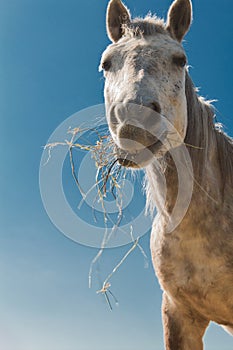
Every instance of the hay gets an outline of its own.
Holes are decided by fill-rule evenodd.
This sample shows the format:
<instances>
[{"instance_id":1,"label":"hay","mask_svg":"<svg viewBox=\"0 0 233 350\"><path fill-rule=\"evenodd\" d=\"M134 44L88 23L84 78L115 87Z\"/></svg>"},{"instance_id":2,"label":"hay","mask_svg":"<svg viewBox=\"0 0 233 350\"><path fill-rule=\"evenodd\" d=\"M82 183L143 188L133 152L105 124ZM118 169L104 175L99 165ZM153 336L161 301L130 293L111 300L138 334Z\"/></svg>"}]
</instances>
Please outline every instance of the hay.
<instances>
[{"instance_id":1,"label":"hay","mask_svg":"<svg viewBox=\"0 0 233 350\"><path fill-rule=\"evenodd\" d=\"M99 261L105 249L113 234L120 225L123 216L122 203L122 190L120 182L126 177L126 169L116 162L118 161L114 143L110 135L105 133L102 135L100 131L95 128L75 128L68 130L68 134L71 135L70 140L66 140L62 142L57 142L46 144L44 148L48 151L48 158L45 164L47 164L51 158L53 149L59 146L68 147L70 164L72 176L82 198L78 206L80 208L91 191L95 188L97 189L97 195L92 205L94 218L97 221L95 214L95 202L101 203L103 214L103 219L105 227L105 233L102 242L101 247L96 255L91 262L88 277L90 289L92 285L93 269L95 264ZM91 156L95 162L96 172L95 182L91 188L85 193L78 179L76 169L73 153L74 149L85 150L83 151L91 152ZM117 305L119 303L110 288L111 284L110 281L112 277L118 270L128 257L137 247L145 260L145 267L148 267L148 259L143 249L139 243L139 237L135 238L133 236L132 226L129 233L133 244L119 262L112 270L103 283L101 289L97 290L97 294L104 295L106 301L111 311L112 307L109 297L109 294ZM116 204L118 210L116 222L114 222L107 212L104 201L108 194L111 194ZM97 140L94 144L90 144L90 141L84 139L83 143L75 141L78 139L83 139L83 135L84 133L94 134ZM106 225L110 222L112 224L112 228L110 232Z\"/></svg>"}]
</instances>

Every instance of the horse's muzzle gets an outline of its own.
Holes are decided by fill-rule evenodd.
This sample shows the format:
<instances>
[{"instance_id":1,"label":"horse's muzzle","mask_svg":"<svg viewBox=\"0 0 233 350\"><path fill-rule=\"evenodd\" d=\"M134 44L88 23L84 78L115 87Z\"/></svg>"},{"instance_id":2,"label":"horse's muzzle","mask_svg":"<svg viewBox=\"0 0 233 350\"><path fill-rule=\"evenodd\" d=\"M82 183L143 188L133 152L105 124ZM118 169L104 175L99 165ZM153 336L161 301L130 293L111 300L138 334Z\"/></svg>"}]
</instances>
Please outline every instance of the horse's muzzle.
<instances>
[{"instance_id":1,"label":"horse's muzzle","mask_svg":"<svg viewBox=\"0 0 233 350\"><path fill-rule=\"evenodd\" d=\"M154 106L154 104L149 106L140 105L133 103L126 102L122 103L113 103L108 110L108 121L112 134L116 137L114 137L118 146L122 149L129 152L135 152L149 147L155 144L158 140L162 133L161 113L158 113L162 110L159 105Z\"/></svg>"}]
</instances>

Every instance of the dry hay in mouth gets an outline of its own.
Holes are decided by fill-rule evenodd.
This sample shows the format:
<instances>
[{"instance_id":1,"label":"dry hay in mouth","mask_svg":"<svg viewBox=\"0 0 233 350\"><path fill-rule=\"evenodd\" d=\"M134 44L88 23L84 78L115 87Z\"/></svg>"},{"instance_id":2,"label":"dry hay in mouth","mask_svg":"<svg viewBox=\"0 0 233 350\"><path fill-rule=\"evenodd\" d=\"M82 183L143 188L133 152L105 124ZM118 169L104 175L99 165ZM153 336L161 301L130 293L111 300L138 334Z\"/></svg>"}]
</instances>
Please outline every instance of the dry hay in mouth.
<instances>
[{"instance_id":1,"label":"dry hay in mouth","mask_svg":"<svg viewBox=\"0 0 233 350\"><path fill-rule=\"evenodd\" d=\"M119 164L115 146L112 138L109 133L103 132L96 128L78 128L70 129L66 132L70 135L70 140L60 141L46 144L44 148L48 151L48 158L46 164L48 163L52 155L52 151L55 147L64 146L68 147L70 166L73 179L82 197L79 208L87 197L90 191L97 188L97 196L93 204L93 214L95 217L95 201L101 203L103 214L103 219L106 226L105 232L100 249L97 254L93 259L90 265L89 276L89 289L92 285L93 271L94 266L98 262L113 234L120 225L123 216L122 203L122 179L125 179L127 172L126 168ZM80 184L77 175L76 166L73 153L75 149L91 152L91 156L95 163L96 171L95 182L87 193L82 188L82 184ZM118 304L116 297L110 289L111 284L110 281L112 277L118 270L132 252L138 247L145 261L145 267L148 267L148 259L143 249L139 243L139 237L133 237L132 225L129 233L133 244L131 246L119 262L112 270L102 284L97 293L103 295L111 311L112 305L109 297L111 297L116 304ZM116 222L113 222L106 209L104 200L108 194L112 195L118 209L117 218ZM86 134L94 136L95 140L92 144L88 139L83 138ZM109 233L107 226L107 222L111 222L112 228ZM83 143L76 140L83 139Z\"/></svg>"}]
</instances>

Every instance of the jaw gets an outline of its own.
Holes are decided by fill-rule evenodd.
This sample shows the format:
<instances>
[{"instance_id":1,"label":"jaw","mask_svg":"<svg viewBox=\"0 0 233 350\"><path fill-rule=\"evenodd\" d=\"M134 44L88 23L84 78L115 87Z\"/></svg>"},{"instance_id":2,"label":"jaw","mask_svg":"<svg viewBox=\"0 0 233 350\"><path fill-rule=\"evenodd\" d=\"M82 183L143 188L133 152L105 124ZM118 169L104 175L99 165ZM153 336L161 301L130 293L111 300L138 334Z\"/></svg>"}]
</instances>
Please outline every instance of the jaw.
<instances>
[{"instance_id":1,"label":"jaw","mask_svg":"<svg viewBox=\"0 0 233 350\"><path fill-rule=\"evenodd\" d=\"M179 133L175 134L177 135L172 134L170 138L169 133L164 133L162 137L150 146L135 150L130 149L130 151L125 149L120 148L115 140L117 159L119 164L125 167L129 167L135 169L144 168L146 167L156 159L163 158L171 149L175 149L183 144L183 140Z\"/></svg>"}]
</instances>

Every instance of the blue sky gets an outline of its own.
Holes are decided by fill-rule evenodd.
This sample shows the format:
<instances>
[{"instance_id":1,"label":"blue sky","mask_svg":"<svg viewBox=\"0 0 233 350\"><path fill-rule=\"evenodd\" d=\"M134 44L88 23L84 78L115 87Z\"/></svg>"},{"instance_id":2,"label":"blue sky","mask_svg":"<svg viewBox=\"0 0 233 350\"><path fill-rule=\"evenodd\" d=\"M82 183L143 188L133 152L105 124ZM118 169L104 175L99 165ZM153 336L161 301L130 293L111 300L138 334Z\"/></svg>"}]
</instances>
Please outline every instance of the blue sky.
<instances>
[{"instance_id":1,"label":"blue sky","mask_svg":"<svg viewBox=\"0 0 233 350\"><path fill-rule=\"evenodd\" d=\"M161 292L151 265L146 270L140 252L135 250L112 280L113 290L120 303L111 313L101 296L96 295L95 289L88 289L88 269L97 249L82 246L69 240L55 228L48 218L41 201L38 182L39 164L43 146L54 129L65 119L81 109L103 102L103 80L98 68L101 53L109 42L105 30L105 12L107 1L42 0L0 1L0 60L1 184L0 279L0 348L6 350L120 350L162 349L162 329L160 317ZM232 94L232 62L233 58L232 25L233 3L229 0L193 0L194 10L194 23L184 43L191 67L190 73L196 85L201 88L201 94L209 99L217 99L218 120L223 122L229 134L233 135L233 128L231 108ZM171 0L128 0L127 5L131 10L132 15L144 15L150 10L161 16L165 16ZM205 340L207 350L229 350L233 348L233 339L219 327L213 326L208 330ZM105 276L126 252L128 247L107 250L102 263L102 272ZM140 239L142 245L149 256L149 234Z\"/></svg>"}]
</instances>

